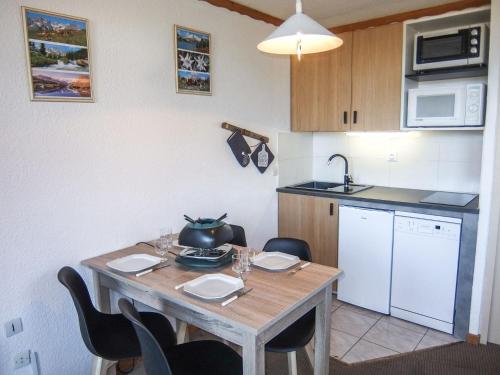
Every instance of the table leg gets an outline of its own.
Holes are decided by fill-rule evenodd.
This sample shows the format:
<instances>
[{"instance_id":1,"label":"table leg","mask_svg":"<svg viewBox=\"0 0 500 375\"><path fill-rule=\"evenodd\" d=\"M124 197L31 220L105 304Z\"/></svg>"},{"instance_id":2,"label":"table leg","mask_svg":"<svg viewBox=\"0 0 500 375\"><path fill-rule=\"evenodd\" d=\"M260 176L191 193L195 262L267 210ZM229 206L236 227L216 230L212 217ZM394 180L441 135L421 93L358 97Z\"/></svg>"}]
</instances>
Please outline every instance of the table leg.
<instances>
[{"instance_id":1,"label":"table leg","mask_svg":"<svg viewBox=\"0 0 500 375\"><path fill-rule=\"evenodd\" d=\"M324 294L324 299L316 308L315 344L314 347L315 356L314 375L328 375L329 371L330 338L331 315L332 289L332 285L328 285L323 292Z\"/></svg>"},{"instance_id":2,"label":"table leg","mask_svg":"<svg viewBox=\"0 0 500 375\"><path fill-rule=\"evenodd\" d=\"M188 327L187 323L182 321L178 319L176 319L176 328L177 344L181 344L185 343L189 341L189 336Z\"/></svg>"},{"instance_id":3,"label":"table leg","mask_svg":"<svg viewBox=\"0 0 500 375\"><path fill-rule=\"evenodd\" d=\"M312 368L314 368L314 336L311 340L305 347L306 354L310 363Z\"/></svg>"},{"instance_id":4,"label":"table leg","mask_svg":"<svg viewBox=\"0 0 500 375\"><path fill-rule=\"evenodd\" d=\"M243 356L243 375L265 375L265 345L261 343L258 337L248 334L246 334L244 338L244 342L242 346Z\"/></svg>"},{"instance_id":5,"label":"table leg","mask_svg":"<svg viewBox=\"0 0 500 375\"><path fill-rule=\"evenodd\" d=\"M92 271L95 300L96 306L98 310L104 313L111 313L111 306L110 289L103 287L100 281L100 275L97 271ZM93 360L92 369L92 375L106 375L108 371L108 368L112 366L115 362L108 361L100 357L94 356Z\"/></svg>"}]
</instances>

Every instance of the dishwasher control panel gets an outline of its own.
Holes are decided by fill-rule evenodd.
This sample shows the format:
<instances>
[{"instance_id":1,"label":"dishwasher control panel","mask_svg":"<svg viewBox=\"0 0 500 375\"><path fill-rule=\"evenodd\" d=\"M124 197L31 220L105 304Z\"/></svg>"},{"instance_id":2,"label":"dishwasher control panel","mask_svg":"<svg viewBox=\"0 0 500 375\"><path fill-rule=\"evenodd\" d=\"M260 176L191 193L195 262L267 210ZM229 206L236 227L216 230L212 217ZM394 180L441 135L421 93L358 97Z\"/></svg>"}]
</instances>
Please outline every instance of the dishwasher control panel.
<instances>
[{"instance_id":1,"label":"dishwasher control panel","mask_svg":"<svg viewBox=\"0 0 500 375\"><path fill-rule=\"evenodd\" d=\"M399 217L395 222L395 230L401 232L412 233L420 235L425 235L435 237L444 237L452 239L460 238L460 227L453 223L439 222L432 222L427 220L403 217Z\"/></svg>"},{"instance_id":2,"label":"dishwasher control panel","mask_svg":"<svg viewBox=\"0 0 500 375\"><path fill-rule=\"evenodd\" d=\"M395 231L413 234L421 236L426 236L453 239L459 239L461 231L461 223L461 219L411 213L396 211Z\"/></svg>"}]
</instances>

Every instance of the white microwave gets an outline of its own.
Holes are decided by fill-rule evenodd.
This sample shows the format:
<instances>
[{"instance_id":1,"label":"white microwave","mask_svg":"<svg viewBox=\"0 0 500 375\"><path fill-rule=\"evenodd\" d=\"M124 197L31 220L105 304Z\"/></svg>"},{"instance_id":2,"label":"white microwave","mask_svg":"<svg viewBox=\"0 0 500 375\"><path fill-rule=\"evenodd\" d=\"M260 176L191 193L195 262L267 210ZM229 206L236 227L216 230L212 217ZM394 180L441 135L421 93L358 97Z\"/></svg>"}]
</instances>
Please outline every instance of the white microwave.
<instances>
[{"instance_id":1,"label":"white microwave","mask_svg":"<svg viewBox=\"0 0 500 375\"><path fill-rule=\"evenodd\" d=\"M480 127L484 126L484 118L486 98L486 85L481 83L476 83L453 86L445 86L425 87L408 90L407 127L426 127L435 128L458 127Z\"/></svg>"}]
</instances>

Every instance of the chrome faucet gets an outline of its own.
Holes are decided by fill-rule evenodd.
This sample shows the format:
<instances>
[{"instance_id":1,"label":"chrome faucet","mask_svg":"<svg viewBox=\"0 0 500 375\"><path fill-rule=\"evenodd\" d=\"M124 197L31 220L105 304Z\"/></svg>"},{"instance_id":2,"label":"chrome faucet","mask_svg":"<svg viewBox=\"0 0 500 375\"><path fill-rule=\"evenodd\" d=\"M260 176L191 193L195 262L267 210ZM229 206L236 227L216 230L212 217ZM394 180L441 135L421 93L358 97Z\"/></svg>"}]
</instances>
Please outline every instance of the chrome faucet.
<instances>
[{"instance_id":1,"label":"chrome faucet","mask_svg":"<svg viewBox=\"0 0 500 375\"><path fill-rule=\"evenodd\" d=\"M351 175L349 174L348 167L348 161L346 157L344 155L340 154L334 154L328 158L328 165L330 165L334 158L339 157L343 159L345 163L344 182L344 187L348 187L350 183L354 182L353 181Z\"/></svg>"}]
</instances>

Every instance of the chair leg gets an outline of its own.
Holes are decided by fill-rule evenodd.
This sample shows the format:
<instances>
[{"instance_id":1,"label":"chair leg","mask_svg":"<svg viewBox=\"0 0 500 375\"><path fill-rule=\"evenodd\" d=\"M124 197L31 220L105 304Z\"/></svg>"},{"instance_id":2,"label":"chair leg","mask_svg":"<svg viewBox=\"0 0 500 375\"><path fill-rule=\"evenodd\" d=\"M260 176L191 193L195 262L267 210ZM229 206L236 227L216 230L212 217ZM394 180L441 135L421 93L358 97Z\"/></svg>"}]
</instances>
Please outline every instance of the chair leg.
<instances>
[{"instance_id":1,"label":"chair leg","mask_svg":"<svg viewBox=\"0 0 500 375\"><path fill-rule=\"evenodd\" d=\"M313 338L311 340L305 347L306 354L310 363L312 368L314 368L314 335Z\"/></svg>"},{"instance_id":2,"label":"chair leg","mask_svg":"<svg viewBox=\"0 0 500 375\"><path fill-rule=\"evenodd\" d=\"M117 371L113 368L117 362L115 361L111 361L104 359L100 357L94 356L92 366L92 375L115 375Z\"/></svg>"},{"instance_id":3,"label":"chair leg","mask_svg":"<svg viewBox=\"0 0 500 375\"><path fill-rule=\"evenodd\" d=\"M118 374L116 372L116 363L118 362L112 362L112 363L111 367L108 368L106 374L107 375L114 375Z\"/></svg>"},{"instance_id":4,"label":"chair leg","mask_svg":"<svg viewBox=\"0 0 500 375\"><path fill-rule=\"evenodd\" d=\"M176 332L177 340L177 344L181 344L185 343L189 341L189 336L188 327L187 323L179 320L177 320L176 323L176 328L177 328Z\"/></svg>"},{"instance_id":5,"label":"chair leg","mask_svg":"<svg viewBox=\"0 0 500 375\"><path fill-rule=\"evenodd\" d=\"M289 375L297 375L297 366L296 351L292 351L287 353L288 363Z\"/></svg>"}]
</instances>

